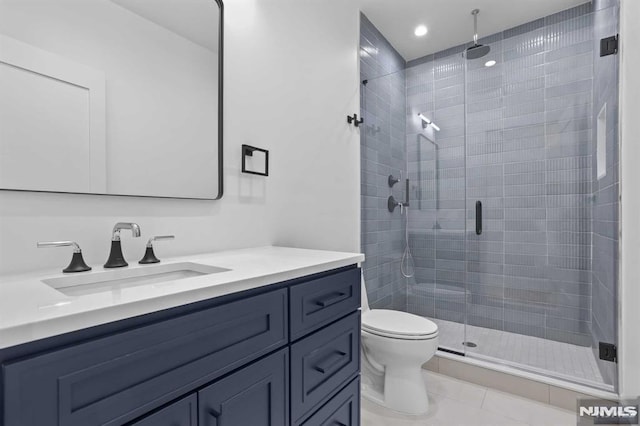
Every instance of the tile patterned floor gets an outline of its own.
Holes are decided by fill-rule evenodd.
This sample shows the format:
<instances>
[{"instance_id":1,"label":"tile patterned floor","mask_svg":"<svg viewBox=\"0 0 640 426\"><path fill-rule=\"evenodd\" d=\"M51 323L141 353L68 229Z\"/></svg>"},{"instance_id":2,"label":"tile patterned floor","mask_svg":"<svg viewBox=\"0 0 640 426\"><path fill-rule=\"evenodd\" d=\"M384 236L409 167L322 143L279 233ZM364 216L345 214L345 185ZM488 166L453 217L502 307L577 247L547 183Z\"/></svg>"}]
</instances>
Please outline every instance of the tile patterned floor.
<instances>
[{"instance_id":1,"label":"tile patterned floor","mask_svg":"<svg viewBox=\"0 0 640 426\"><path fill-rule=\"evenodd\" d=\"M574 412L568 411L545 404L497 391L428 371L423 372L429 394L430 412L422 416L405 416L381 407L364 399L362 401L361 422L363 426L525 426L575 426L577 417Z\"/></svg>"},{"instance_id":2,"label":"tile patterned floor","mask_svg":"<svg viewBox=\"0 0 640 426\"><path fill-rule=\"evenodd\" d=\"M473 326L467 326L467 334L466 339L477 344L475 348L463 347L462 342L464 338L464 324L436 319L430 319L438 324L440 341L438 346L459 351L474 354L477 358L498 360L513 366L522 366L535 372L546 374L550 373L556 377L591 386L602 387L604 382L597 365L591 348L508 332Z\"/></svg>"}]
</instances>

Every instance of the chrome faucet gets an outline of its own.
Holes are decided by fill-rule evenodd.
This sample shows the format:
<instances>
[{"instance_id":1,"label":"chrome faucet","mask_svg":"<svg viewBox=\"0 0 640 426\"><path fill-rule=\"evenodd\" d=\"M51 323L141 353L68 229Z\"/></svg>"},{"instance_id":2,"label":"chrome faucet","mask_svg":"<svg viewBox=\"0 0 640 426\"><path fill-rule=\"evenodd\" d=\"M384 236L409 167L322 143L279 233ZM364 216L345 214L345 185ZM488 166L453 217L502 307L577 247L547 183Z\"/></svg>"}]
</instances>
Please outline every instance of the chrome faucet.
<instances>
[{"instance_id":1,"label":"chrome faucet","mask_svg":"<svg viewBox=\"0 0 640 426\"><path fill-rule=\"evenodd\" d=\"M122 251L121 244L120 231L124 229L131 230L133 237L140 237L141 233L139 225L135 223L119 222L114 227L112 233L111 248L108 260L104 265L105 268L115 268L128 266L128 264L124 258Z\"/></svg>"},{"instance_id":2,"label":"chrome faucet","mask_svg":"<svg viewBox=\"0 0 640 426\"><path fill-rule=\"evenodd\" d=\"M112 233L112 241L120 241L120 231L124 229L128 229L132 231L132 237L140 237L141 233L140 228L138 224L134 223L118 222L114 227Z\"/></svg>"}]
</instances>

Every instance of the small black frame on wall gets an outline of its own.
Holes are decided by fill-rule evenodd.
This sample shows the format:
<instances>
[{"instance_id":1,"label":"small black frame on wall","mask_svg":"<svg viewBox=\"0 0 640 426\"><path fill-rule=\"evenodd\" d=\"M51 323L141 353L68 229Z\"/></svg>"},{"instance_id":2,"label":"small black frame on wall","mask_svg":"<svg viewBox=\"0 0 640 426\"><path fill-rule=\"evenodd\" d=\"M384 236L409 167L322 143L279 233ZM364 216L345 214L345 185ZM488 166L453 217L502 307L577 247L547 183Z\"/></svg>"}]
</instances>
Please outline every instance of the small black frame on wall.
<instances>
[{"instance_id":1,"label":"small black frame on wall","mask_svg":"<svg viewBox=\"0 0 640 426\"><path fill-rule=\"evenodd\" d=\"M269 174L269 151L264 149L259 148L243 144L242 147L242 173L255 174L253 175L268 176ZM253 157L253 154L255 151L264 153L265 157L264 172L249 170L246 167L246 157Z\"/></svg>"}]
</instances>

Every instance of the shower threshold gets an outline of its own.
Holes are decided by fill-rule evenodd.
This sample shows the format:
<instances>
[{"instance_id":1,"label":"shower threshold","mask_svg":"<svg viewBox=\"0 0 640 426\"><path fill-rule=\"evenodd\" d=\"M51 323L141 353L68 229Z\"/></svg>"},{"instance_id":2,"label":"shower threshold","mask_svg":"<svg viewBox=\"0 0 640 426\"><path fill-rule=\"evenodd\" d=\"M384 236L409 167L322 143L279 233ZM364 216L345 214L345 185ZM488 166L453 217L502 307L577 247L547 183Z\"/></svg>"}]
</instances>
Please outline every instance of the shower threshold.
<instances>
[{"instance_id":1,"label":"shower threshold","mask_svg":"<svg viewBox=\"0 0 640 426\"><path fill-rule=\"evenodd\" d=\"M605 390L612 390L612 386L604 381L596 362L592 348L586 347L525 335L469 325L466 326L466 337L464 324L437 319L429 318L439 326L439 348L445 352L464 354L477 359L506 365L534 373L552 377L582 385ZM465 345L464 342L473 342L478 345L474 347Z\"/></svg>"}]
</instances>

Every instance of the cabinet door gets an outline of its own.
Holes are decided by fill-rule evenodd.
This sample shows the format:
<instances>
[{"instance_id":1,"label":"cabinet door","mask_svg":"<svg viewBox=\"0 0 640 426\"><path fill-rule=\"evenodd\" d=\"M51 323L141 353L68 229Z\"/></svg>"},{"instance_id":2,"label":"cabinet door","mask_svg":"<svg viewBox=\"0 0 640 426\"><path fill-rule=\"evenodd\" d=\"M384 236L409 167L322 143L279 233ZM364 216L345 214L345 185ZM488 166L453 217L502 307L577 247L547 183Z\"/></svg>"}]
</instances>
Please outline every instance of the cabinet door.
<instances>
[{"instance_id":1,"label":"cabinet door","mask_svg":"<svg viewBox=\"0 0 640 426\"><path fill-rule=\"evenodd\" d=\"M288 349L283 349L218 381L198 392L199 404L199 426L282 426L288 424Z\"/></svg>"},{"instance_id":2,"label":"cabinet door","mask_svg":"<svg viewBox=\"0 0 640 426\"><path fill-rule=\"evenodd\" d=\"M150 415L138 421L134 422L129 426L197 426L197 394L192 395L173 403Z\"/></svg>"},{"instance_id":3,"label":"cabinet door","mask_svg":"<svg viewBox=\"0 0 640 426\"><path fill-rule=\"evenodd\" d=\"M360 426L360 383L359 378L356 378L326 404L315 413L308 419L302 423L302 426Z\"/></svg>"}]
</instances>

